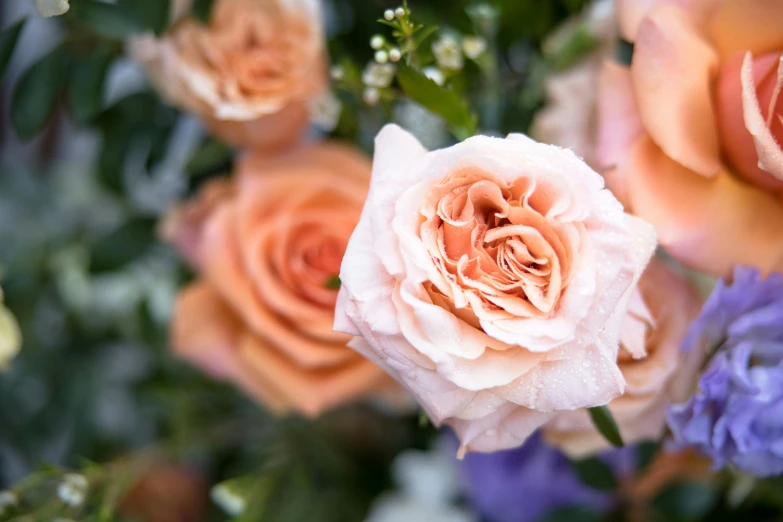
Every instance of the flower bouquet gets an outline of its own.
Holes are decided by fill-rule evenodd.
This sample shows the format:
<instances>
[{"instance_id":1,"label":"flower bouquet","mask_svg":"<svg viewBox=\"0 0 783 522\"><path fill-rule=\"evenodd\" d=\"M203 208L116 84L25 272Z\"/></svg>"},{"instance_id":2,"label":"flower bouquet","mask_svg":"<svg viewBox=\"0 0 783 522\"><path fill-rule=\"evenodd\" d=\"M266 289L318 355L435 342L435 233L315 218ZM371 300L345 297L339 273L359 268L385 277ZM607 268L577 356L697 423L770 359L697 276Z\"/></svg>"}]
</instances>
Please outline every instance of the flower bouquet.
<instances>
[{"instance_id":1,"label":"flower bouquet","mask_svg":"<svg viewBox=\"0 0 783 522\"><path fill-rule=\"evenodd\" d=\"M0 163L1 295L0 336L0 521L494 522L779 520L783 513L783 6L781 0L540 0L368 2L361 0L12 0L0 10L0 74L4 79Z\"/></svg>"}]
</instances>

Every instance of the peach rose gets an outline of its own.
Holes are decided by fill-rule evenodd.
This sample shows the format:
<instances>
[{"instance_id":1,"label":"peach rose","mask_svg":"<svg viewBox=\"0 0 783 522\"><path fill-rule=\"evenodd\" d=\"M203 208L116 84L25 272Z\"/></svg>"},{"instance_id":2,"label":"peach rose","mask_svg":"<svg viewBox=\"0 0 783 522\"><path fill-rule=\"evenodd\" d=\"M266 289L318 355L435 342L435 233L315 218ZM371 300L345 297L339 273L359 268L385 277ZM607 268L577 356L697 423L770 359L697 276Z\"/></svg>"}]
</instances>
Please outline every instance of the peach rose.
<instances>
[{"instance_id":1,"label":"peach rose","mask_svg":"<svg viewBox=\"0 0 783 522\"><path fill-rule=\"evenodd\" d=\"M661 244L682 263L718 276L727 276L736 264L752 265L766 271L783 270L783 144L783 96L779 95L783 84L783 2L775 0L619 0L617 13L622 35L636 43L630 69L611 63L604 67L601 91L599 157L603 166L615 167L608 179L609 186L633 212L655 225Z\"/></svg>"},{"instance_id":2,"label":"peach rose","mask_svg":"<svg viewBox=\"0 0 783 522\"><path fill-rule=\"evenodd\" d=\"M233 145L277 150L294 142L302 135L309 122L309 102L323 92L326 82L323 38L319 2L315 0L216 0L209 25L203 25L191 18L182 19L158 40L152 35L141 36L130 42L131 53L147 70L153 83L171 103L200 115L212 132Z\"/></svg>"},{"instance_id":3,"label":"peach rose","mask_svg":"<svg viewBox=\"0 0 783 522\"><path fill-rule=\"evenodd\" d=\"M568 150L535 142L520 134L503 139L477 136L449 148L427 152L411 134L390 124L377 135L372 182L361 219L350 240L340 272L342 283L335 316L335 329L355 336L350 346L375 361L414 393L434 423L452 425L461 440L461 451L492 451L521 445L529 434L561 411L605 404L622 393L626 384L617 364L620 325L631 290L651 255L656 240L649 224L623 213L621 205L603 186L603 179Z\"/></svg>"},{"instance_id":4,"label":"peach rose","mask_svg":"<svg viewBox=\"0 0 783 522\"><path fill-rule=\"evenodd\" d=\"M595 155L597 136L597 90L602 61L614 53L617 36L614 21L612 0L594 0L581 15L568 21L555 31L544 43L544 53L551 56L558 55L575 35L585 31L598 46L567 69L549 74L545 80L546 104L536 115L531 127L531 136L540 141L571 149L594 169L597 163Z\"/></svg>"},{"instance_id":5,"label":"peach rose","mask_svg":"<svg viewBox=\"0 0 783 522\"><path fill-rule=\"evenodd\" d=\"M380 369L345 345L351 337L332 331L337 276L347 241L358 220L367 189L370 166L365 157L347 146L327 143L300 148L273 158L250 154L240 161L234 179L205 189L201 198L172 214L163 228L168 239L180 248L202 277L179 294L172 325L172 343L176 352L217 378L233 381L273 410L296 410L312 416L329 407L364 394L389 389L392 382Z\"/></svg>"},{"instance_id":6,"label":"peach rose","mask_svg":"<svg viewBox=\"0 0 783 522\"><path fill-rule=\"evenodd\" d=\"M618 365L627 384L625 393L608 404L625 442L659 439L665 428L664 410L669 404L683 400L689 395L705 356L703 352L693 351L686 353L680 352L680 345L690 323L700 312L700 299L684 278L675 273L661 261L654 259L646 269L633 295L621 329ZM595 429L586 411L573 411L560 414L543 428L546 440L572 456L580 457L609 448L608 443Z\"/></svg>"}]
</instances>

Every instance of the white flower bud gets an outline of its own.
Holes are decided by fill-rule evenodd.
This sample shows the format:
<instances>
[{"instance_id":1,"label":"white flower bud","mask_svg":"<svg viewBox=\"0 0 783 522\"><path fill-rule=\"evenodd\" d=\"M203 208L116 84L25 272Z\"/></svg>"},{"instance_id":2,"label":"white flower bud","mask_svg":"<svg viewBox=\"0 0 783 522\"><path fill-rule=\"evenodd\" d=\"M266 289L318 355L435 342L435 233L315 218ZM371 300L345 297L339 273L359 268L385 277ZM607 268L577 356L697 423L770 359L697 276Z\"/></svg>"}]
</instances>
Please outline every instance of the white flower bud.
<instances>
[{"instance_id":1,"label":"white flower bud","mask_svg":"<svg viewBox=\"0 0 783 522\"><path fill-rule=\"evenodd\" d=\"M395 16L395 12L392 10L391 9L387 9L384 13L384 19L388 21L389 21L393 20Z\"/></svg>"},{"instance_id":2,"label":"white flower bud","mask_svg":"<svg viewBox=\"0 0 783 522\"><path fill-rule=\"evenodd\" d=\"M388 53L384 50L380 50L375 53L374 57L375 61L379 64L384 64L388 62L389 58L389 57Z\"/></svg>"},{"instance_id":3,"label":"white flower bud","mask_svg":"<svg viewBox=\"0 0 783 522\"><path fill-rule=\"evenodd\" d=\"M429 66L422 69L423 74L430 79L440 86L444 85L445 79L444 74L437 67Z\"/></svg>"},{"instance_id":4,"label":"white flower bud","mask_svg":"<svg viewBox=\"0 0 783 522\"><path fill-rule=\"evenodd\" d=\"M237 517L243 514L246 508L247 504L246 500L229 487L223 484L219 484L212 488L210 495L213 501L225 511L229 515L233 517Z\"/></svg>"},{"instance_id":5,"label":"white flower bud","mask_svg":"<svg viewBox=\"0 0 783 522\"><path fill-rule=\"evenodd\" d=\"M456 39L450 36L443 36L436 41L432 47L433 54L435 55L436 61L439 67L444 69L461 70L464 65L464 61L461 49Z\"/></svg>"},{"instance_id":6,"label":"white flower bud","mask_svg":"<svg viewBox=\"0 0 783 522\"><path fill-rule=\"evenodd\" d=\"M340 65L333 65L330 70L330 77L335 81L341 81L344 77L344 68Z\"/></svg>"},{"instance_id":7,"label":"white flower bud","mask_svg":"<svg viewBox=\"0 0 783 522\"><path fill-rule=\"evenodd\" d=\"M58 488L58 495L62 502L72 507L79 507L84 501L87 494L89 485L87 480L83 475L77 474L68 474L64 476Z\"/></svg>"},{"instance_id":8,"label":"white flower bud","mask_svg":"<svg viewBox=\"0 0 783 522\"><path fill-rule=\"evenodd\" d=\"M394 14L396 17L396 18L400 19L404 17L406 13L405 14L405 10L403 7L399 7L395 10Z\"/></svg>"},{"instance_id":9,"label":"white flower bud","mask_svg":"<svg viewBox=\"0 0 783 522\"><path fill-rule=\"evenodd\" d=\"M384 45L385 44L385 40L383 36L375 34L370 40L370 45L372 49L377 50L381 49Z\"/></svg>"},{"instance_id":10,"label":"white flower bud","mask_svg":"<svg viewBox=\"0 0 783 522\"><path fill-rule=\"evenodd\" d=\"M339 99L330 91L328 91L312 99L309 104L310 113L313 124L324 131L329 132L335 129L339 121L342 110L342 104Z\"/></svg>"},{"instance_id":11,"label":"white flower bud","mask_svg":"<svg viewBox=\"0 0 783 522\"><path fill-rule=\"evenodd\" d=\"M389 58L391 62L399 62L402 56L400 49L396 48L392 48L389 52Z\"/></svg>"},{"instance_id":12,"label":"white flower bud","mask_svg":"<svg viewBox=\"0 0 783 522\"><path fill-rule=\"evenodd\" d=\"M469 58L475 60L485 52L487 48L487 43L484 38L477 36L466 36L463 40L462 45L465 55Z\"/></svg>"},{"instance_id":13,"label":"white flower bud","mask_svg":"<svg viewBox=\"0 0 783 522\"><path fill-rule=\"evenodd\" d=\"M45 17L50 17L64 14L69 11L69 0L35 0L36 7L41 15Z\"/></svg>"},{"instance_id":14,"label":"white flower bud","mask_svg":"<svg viewBox=\"0 0 783 522\"><path fill-rule=\"evenodd\" d=\"M364 102L371 106L375 105L379 102L380 98L380 92L377 88L373 87L369 87L364 90L363 94L363 98Z\"/></svg>"},{"instance_id":15,"label":"white flower bud","mask_svg":"<svg viewBox=\"0 0 783 522\"><path fill-rule=\"evenodd\" d=\"M12 491L0 491L0 517L4 516L11 508L15 507L18 503L18 497L16 493Z\"/></svg>"},{"instance_id":16,"label":"white flower bud","mask_svg":"<svg viewBox=\"0 0 783 522\"><path fill-rule=\"evenodd\" d=\"M395 73L395 67L391 64L379 64L375 62L369 62L362 74L362 80L365 85L369 87L384 88L390 86L393 80Z\"/></svg>"}]
</instances>

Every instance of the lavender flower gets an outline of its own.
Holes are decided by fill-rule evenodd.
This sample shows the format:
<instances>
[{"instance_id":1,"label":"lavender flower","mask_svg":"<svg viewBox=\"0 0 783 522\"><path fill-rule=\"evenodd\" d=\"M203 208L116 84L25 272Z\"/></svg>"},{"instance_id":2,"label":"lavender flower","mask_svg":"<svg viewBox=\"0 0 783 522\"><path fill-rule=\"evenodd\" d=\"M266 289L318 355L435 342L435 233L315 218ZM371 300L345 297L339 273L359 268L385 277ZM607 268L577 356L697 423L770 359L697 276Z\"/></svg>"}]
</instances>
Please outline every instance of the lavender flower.
<instances>
[{"instance_id":1,"label":"lavender flower","mask_svg":"<svg viewBox=\"0 0 783 522\"><path fill-rule=\"evenodd\" d=\"M544 443L539 434L530 437L521 448L488 454L469 453L462 462L462 473L464 477L467 497L476 510L489 522L533 522L555 509L576 506L597 511L603 511L609 508L612 502L612 494L593 489L581 482L568 458L560 452ZM633 468L634 448L611 451L601 458L621 476L627 467Z\"/></svg>"},{"instance_id":2,"label":"lavender flower","mask_svg":"<svg viewBox=\"0 0 783 522\"><path fill-rule=\"evenodd\" d=\"M714 468L720 468L730 463L741 469L760 477L783 474L783 274L774 274L763 280L756 269L740 267L735 270L732 284L720 282L705 304L700 316L693 323L683 344L683 349L716 351L699 383L699 389L686 403L672 406L668 410L667 419L673 434L673 447L693 446L712 458Z\"/></svg>"}]
</instances>

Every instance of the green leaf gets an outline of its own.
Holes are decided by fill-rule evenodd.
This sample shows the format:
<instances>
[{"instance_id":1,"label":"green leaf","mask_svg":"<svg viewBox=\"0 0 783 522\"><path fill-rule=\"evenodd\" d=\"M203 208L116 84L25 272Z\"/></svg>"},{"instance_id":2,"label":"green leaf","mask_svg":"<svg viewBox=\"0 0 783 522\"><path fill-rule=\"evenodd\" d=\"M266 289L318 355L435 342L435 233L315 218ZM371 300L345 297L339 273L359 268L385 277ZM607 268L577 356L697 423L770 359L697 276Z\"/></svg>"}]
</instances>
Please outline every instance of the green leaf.
<instances>
[{"instance_id":1,"label":"green leaf","mask_svg":"<svg viewBox=\"0 0 783 522\"><path fill-rule=\"evenodd\" d=\"M0 32L0 79L3 76L14 50L22 29L27 19L23 19L19 21Z\"/></svg>"},{"instance_id":2,"label":"green leaf","mask_svg":"<svg viewBox=\"0 0 783 522\"><path fill-rule=\"evenodd\" d=\"M575 63L588 53L597 48L600 43L590 32L586 26L582 26L573 32L567 40L554 51L551 55L547 57L550 61L552 68L556 70L563 70L569 67Z\"/></svg>"},{"instance_id":3,"label":"green leaf","mask_svg":"<svg viewBox=\"0 0 783 522\"><path fill-rule=\"evenodd\" d=\"M643 473L647 469L654 459L660 448L660 444L655 441L645 441L638 444L636 451L637 457L637 473Z\"/></svg>"},{"instance_id":4,"label":"green leaf","mask_svg":"<svg viewBox=\"0 0 783 522\"><path fill-rule=\"evenodd\" d=\"M156 240L156 220L145 217L138 217L127 222L115 230L95 241L90 248L90 270L95 273L119 270L132 261L139 258Z\"/></svg>"},{"instance_id":5,"label":"green leaf","mask_svg":"<svg viewBox=\"0 0 783 522\"><path fill-rule=\"evenodd\" d=\"M168 27L171 10L171 0L137 1L139 0L119 0L118 5L133 12L135 16L145 27L159 35Z\"/></svg>"},{"instance_id":6,"label":"green leaf","mask_svg":"<svg viewBox=\"0 0 783 522\"><path fill-rule=\"evenodd\" d=\"M465 139L477 133L476 118L469 108L464 99L454 92L438 85L419 71L403 63L398 63L397 68L397 76L399 84L409 97L432 112L441 116L451 125L453 134L460 140Z\"/></svg>"},{"instance_id":7,"label":"green leaf","mask_svg":"<svg viewBox=\"0 0 783 522\"><path fill-rule=\"evenodd\" d=\"M575 507L563 507L553 510L536 521L538 522L597 522L601 520L601 515L586 508L573 506Z\"/></svg>"},{"instance_id":8,"label":"green leaf","mask_svg":"<svg viewBox=\"0 0 783 522\"><path fill-rule=\"evenodd\" d=\"M194 17L203 23L208 23L210 19L213 7L214 0L194 0L192 9L192 13Z\"/></svg>"},{"instance_id":9,"label":"green leaf","mask_svg":"<svg viewBox=\"0 0 783 522\"><path fill-rule=\"evenodd\" d=\"M196 176L214 173L219 170L227 171L233 156L233 150L223 143L209 136L193 154L189 160L185 168L186 172L192 176Z\"/></svg>"},{"instance_id":10,"label":"green leaf","mask_svg":"<svg viewBox=\"0 0 783 522\"><path fill-rule=\"evenodd\" d=\"M96 0L82 0L71 7L71 15L87 26L97 34L108 39L123 40L137 33L144 32L146 28L143 22L135 12L119 4L112 4Z\"/></svg>"},{"instance_id":11,"label":"green leaf","mask_svg":"<svg viewBox=\"0 0 783 522\"><path fill-rule=\"evenodd\" d=\"M607 464L595 457L589 458L571 462L573 466L583 483L595 489L602 490L614 490L619 486L612 470Z\"/></svg>"},{"instance_id":12,"label":"green leaf","mask_svg":"<svg viewBox=\"0 0 783 522\"><path fill-rule=\"evenodd\" d=\"M706 483L700 482L679 482L666 487L651 503L659 514L663 515L662 519L670 521L692 521L701 520L715 505L719 498L718 493Z\"/></svg>"},{"instance_id":13,"label":"green leaf","mask_svg":"<svg viewBox=\"0 0 783 522\"><path fill-rule=\"evenodd\" d=\"M11 121L14 128L21 139L26 140L32 138L47 122L55 109L58 98L64 86L69 59L70 58L62 44L40 59L22 74L13 91L11 107Z\"/></svg>"},{"instance_id":14,"label":"green leaf","mask_svg":"<svg viewBox=\"0 0 783 522\"><path fill-rule=\"evenodd\" d=\"M341 285L341 281L339 277L340 276L332 276L326 280L325 285L327 289L335 290L339 289Z\"/></svg>"},{"instance_id":15,"label":"green leaf","mask_svg":"<svg viewBox=\"0 0 783 522\"><path fill-rule=\"evenodd\" d=\"M86 56L77 58L70 72L68 91L68 101L71 114L75 122L83 124L88 122L99 113L103 106L106 74L113 58L113 53L106 46Z\"/></svg>"},{"instance_id":16,"label":"green leaf","mask_svg":"<svg viewBox=\"0 0 783 522\"><path fill-rule=\"evenodd\" d=\"M597 407L589 408L589 414L592 421L597 430L603 435L606 440L616 447L623 447L624 443L616 423L609 409L605 406L599 406Z\"/></svg>"}]
</instances>

